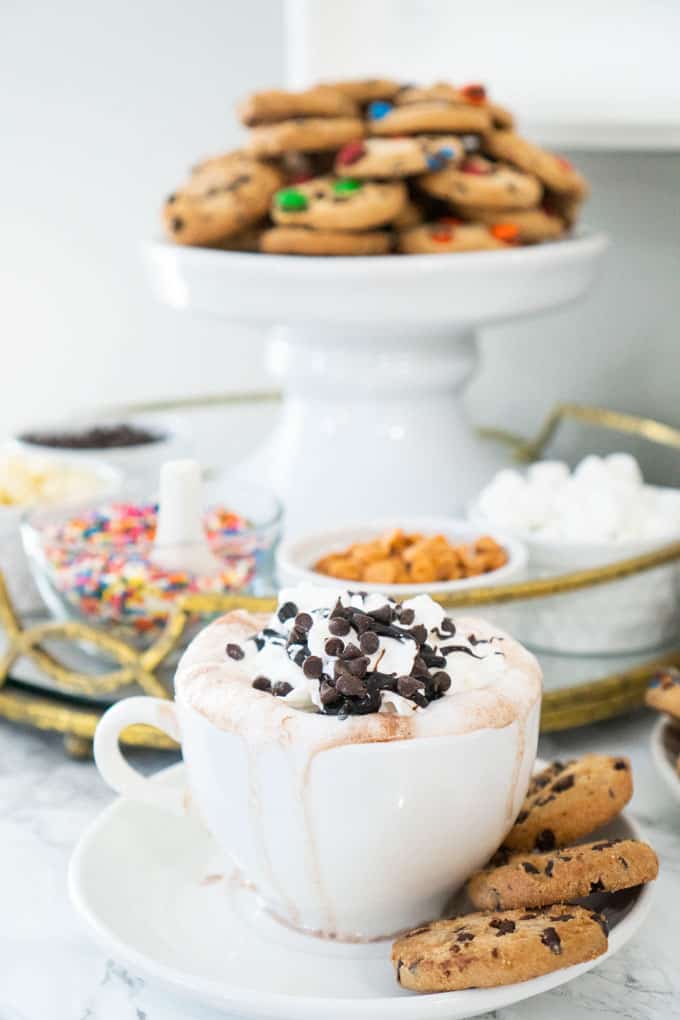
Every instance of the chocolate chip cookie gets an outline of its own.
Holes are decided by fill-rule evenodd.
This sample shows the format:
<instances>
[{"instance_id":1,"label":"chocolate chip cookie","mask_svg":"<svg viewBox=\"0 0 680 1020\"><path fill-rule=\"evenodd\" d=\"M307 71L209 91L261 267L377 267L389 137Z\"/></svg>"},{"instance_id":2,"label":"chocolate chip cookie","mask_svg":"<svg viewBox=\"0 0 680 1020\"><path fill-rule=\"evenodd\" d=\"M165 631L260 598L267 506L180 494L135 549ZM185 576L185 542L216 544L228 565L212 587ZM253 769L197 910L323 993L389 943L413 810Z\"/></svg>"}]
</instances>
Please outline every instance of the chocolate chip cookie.
<instances>
[{"instance_id":1,"label":"chocolate chip cookie","mask_svg":"<svg viewBox=\"0 0 680 1020\"><path fill-rule=\"evenodd\" d=\"M646 692L645 701L648 706L657 710L668 714L676 719L680 720L680 671L674 668L669 668L661 671L653 678Z\"/></svg>"},{"instance_id":2,"label":"chocolate chip cookie","mask_svg":"<svg viewBox=\"0 0 680 1020\"><path fill-rule=\"evenodd\" d=\"M504 843L508 849L520 851L538 850L547 851L578 841L617 816L632 796L633 788L630 763L628 758L589 754L565 765L558 762L553 763L532 779L524 804Z\"/></svg>"},{"instance_id":3,"label":"chocolate chip cookie","mask_svg":"<svg viewBox=\"0 0 680 1020\"><path fill-rule=\"evenodd\" d=\"M513 910L496 913L474 913L449 920L437 921L419 928L394 941L391 958L401 987L420 992L440 992L472 988L493 987L525 981L562 968L595 959L607 950L607 923L601 915L582 907L558 904L547 908Z\"/></svg>"},{"instance_id":4,"label":"chocolate chip cookie","mask_svg":"<svg viewBox=\"0 0 680 1020\"><path fill-rule=\"evenodd\" d=\"M382 101L369 104L367 111L367 133L371 135L403 135L440 133L447 134L476 134L491 130L491 118L488 110L462 102L454 103L436 100L424 102L415 102L404 105L395 105Z\"/></svg>"},{"instance_id":5,"label":"chocolate chip cookie","mask_svg":"<svg viewBox=\"0 0 680 1020\"><path fill-rule=\"evenodd\" d=\"M483 140L483 149L497 159L510 163L526 172L534 175L548 187L559 193L565 193L582 199L587 195L588 189L586 181L565 158L542 149L509 130L497 130L486 133Z\"/></svg>"},{"instance_id":6,"label":"chocolate chip cookie","mask_svg":"<svg viewBox=\"0 0 680 1020\"><path fill-rule=\"evenodd\" d=\"M488 227L482 224L452 222L450 218L434 223L428 223L401 230L398 239L398 250L406 254L439 254L500 249L506 247L508 243L496 237Z\"/></svg>"},{"instance_id":7,"label":"chocolate chip cookie","mask_svg":"<svg viewBox=\"0 0 680 1020\"><path fill-rule=\"evenodd\" d=\"M562 218L542 208L522 209L496 209L480 206L454 205L455 211L464 219L483 224L501 231L509 238L514 238L519 244L533 244L560 238L567 232L567 225Z\"/></svg>"},{"instance_id":8,"label":"chocolate chip cookie","mask_svg":"<svg viewBox=\"0 0 680 1020\"><path fill-rule=\"evenodd\" d=\"M363 231L389 223L400 213L407 200L406 188L401 181L379 182L369 181L363 182L353 178L321 177L304 183L294 188L286 188L277 192L272 200L271 217L278 225L305 226L320 230Z\"/></svg>"},{"instance_id":9,"label":"chocolate chip cookie","mask_svg":"<svg viewBox=\"0 0 680 1020\"><path fill-rule=\"evenodd\" d=\"M344 80L328 83L333 88L341 92L362 106L373 101L391 100L395 97L402 87L399 83L389 79L369 79Z\"/></svg>"},{"instance_id":10,"label":"chocolate chip cookie","mask_svg":"<svg viewBox=\"0 0 680 1020\"><path fill-rule=\"evenodd\" d=\"M292 120L303 117L357 117L359 112L357 105L347 93L327 85L319 85L303 91L272 90L254 92L237 109L241 122L248 127Z\"/></svg>"},{"instance_id":11,"label":"chocolate chip cookie","mask_svg":"<svg viewBox=\"0 0 680 1020\"><path fill-rule=\"evenodd\" d=\"M334 255L360 256L385 254L391 249L391 235L385 231L375 231L353 232L334 230L315 230L308 227L282 226L264 231L260 239L260 250L269 253L319 256Z\"/></svg>"},{"instance_id":12,"label":"chocolate chip cookie","mask_svg":"<svg viewBox=\"0 0 680 1020\"><path fill-rule=\"evenodd\" d=\"M418 186L427 194L460 206L470 206L499 209L528 208L538 205L543 189L541 183L534 175L525 173L506 164L492 161L478 155L466 157L459 167L451 166L418 177Z\"/></svg>"},{"instance_id":13,"label":"chocolate chip cookie","mask_svg":"<svg viewBox=\"0 0 680 1020\"><path fill-rule=\"evenodd\" d=\"M300 152L319 152L338 149L350 141L361 138L364 133L364 125L362 119L351 117L338 117L328 118L308 117L257 126L250 130L247 145L248 151L255 156L268 157L276 157L291 151Z\"/></svg>"},{"instance_id":14,"label":"chocolate chip cookie","mask_svg":"<svg viewBox=\"0 0 680 1020\"><path fill-rule=\"evenodd\" d=\"M208 160L196 166L188 182L168 197L162 211L163 222L167 233L177 243L189 245L215 245L251 226L266 214L273 195L283 182L283 177L275 168L257 161L245 153L238 151Z\"/></svg>"},{"instance_id":15,"label":"chocolate chip cookie","mask_svg":"<svg viewBox=\"0 0 680 1020\"><path fill-rule=\"evenodd\" d=\"M514 126L514 118L511 112L504 107L489 100L486 89L482 84L473 83L458 87L446 82L438 82L431 86L424 87L414 86L406 86L397 93L394 99L396 105L408 105L412 103L435 101L442 101L452 103L466 103L484 108L490 114L492 123L495 127L508 129Z\"/></svg>"},{"instance_id":16,"label":"chocolate chip cookie","mask_svg":"<svg viewBox=\"0 0 680 1020\"><path fill-rule=\"evenodd\" d=\"M469 879L466 888L471 901L479 909L503 910L521 907L533 907L547 905L556 901L567 902L599 892L612 892L633 887L654 880L658 873L658 859L653 849L645 843L632 840L602 840L547 853L511 854L505 864L479 871Z\"/></svg>"},{"instance_id":17,"label":"chocolate chip cookie","mask_svg":"<svg viewBox=\"0 0 680 1020\"><path fill-rule=\"evenodd\" d=\"M352 142L341 149L336 158L335 171L339 176L350 176L360 178L397 179L421 174L459 163L465 154L462 142L456 136L411 136L400 138L369 138Z\"/></svg>"}]
</instances>

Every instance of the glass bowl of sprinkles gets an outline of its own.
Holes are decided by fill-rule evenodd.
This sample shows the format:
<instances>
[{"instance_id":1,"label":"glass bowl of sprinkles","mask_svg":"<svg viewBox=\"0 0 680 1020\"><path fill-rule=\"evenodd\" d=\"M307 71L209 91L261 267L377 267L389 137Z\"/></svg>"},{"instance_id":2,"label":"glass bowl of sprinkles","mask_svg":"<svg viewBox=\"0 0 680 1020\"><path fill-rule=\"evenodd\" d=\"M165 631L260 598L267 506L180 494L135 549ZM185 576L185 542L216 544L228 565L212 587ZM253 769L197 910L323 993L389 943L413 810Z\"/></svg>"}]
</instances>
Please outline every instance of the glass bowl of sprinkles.
<instances>
[{"instance_id":1,"label":"glass bowl of sprinkles","mask_svg":"<svg viewBox=\"0 0 680 1020\"><path fill-rule=\"evenodd\" d=\"M208 498L202 521L210 548L222 567L206 575L186 570L167 570L154 563L151 557L159 507L153 499L122 498L105 502L91 501L60 509L37 509L26 514L22 524L22 539L36 583L51 614L59 619L75 619L104 627L110 632L141 647L157 638L174 604L185 594L243 592L250 594L269 594L273 592L274 553L280 537L282 513L280 504L268 491L241 481L223 488L229 499Z\"/></svg>"}]
</instances>

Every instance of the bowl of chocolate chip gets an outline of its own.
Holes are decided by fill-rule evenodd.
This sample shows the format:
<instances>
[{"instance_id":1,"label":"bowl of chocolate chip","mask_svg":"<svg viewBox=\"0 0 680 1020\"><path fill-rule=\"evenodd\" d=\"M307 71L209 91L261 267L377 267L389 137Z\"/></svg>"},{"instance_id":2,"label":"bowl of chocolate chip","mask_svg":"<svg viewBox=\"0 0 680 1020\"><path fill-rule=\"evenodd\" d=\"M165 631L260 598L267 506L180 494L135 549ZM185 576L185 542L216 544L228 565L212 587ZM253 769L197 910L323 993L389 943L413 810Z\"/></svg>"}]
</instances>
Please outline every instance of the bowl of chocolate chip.
<instances>
[{"instance_id":1,"label":"bowl of chocolate chip","mask_svg":"<svg viewBox=\"0 0 680 1020\"><path fill-rule=\"evenodd\" d=\"M122 699L101 718L95 737L95 759L105 781L122 795L180 813L186 812L187 793L144 778L123 759L117 738L127 726L145 722L181 741L192 802L225 858L225 873L234 874L270 913L290 927L339 941L370 941L396 933L442 913L451 895L488 859L513 825L527 790L537 747L541 697L541 670L535 658L506 633L484 620L451 615L424 593L400 603L382 594L301 585L280 591L273 615L234 610L207 626L187 648L177 668L174 703L150 697Z\"/></svg>"},{"instance_id":2,"label":"bowl of chocolate chip","mask_svg":"<svg viewBox=\"0 0 680 1020\"><path fill-rule=\"evenodd\" d=\"M13 436L12 445L16 451L32 454L38 453L47 458L66 454L75 460L81 457L95 457L112 465L122 472L129 483L144 483L155 477L164 461L189 455L191 446L190 436L184 425L174 417L151 414L120 417L84 417L30 426Z\"/></svg>"},{"instance_id":3,"label":"bowl of chocolate chip","mask_svg":"<svg viewBox=\"0 0 680 1020\"><path fill-rule=\"evenodd\" d=\"M283 542L277 552L277 572L279 583L288 585L305 582L314 584L357 587L367 591L382 591L393 596L421 592L443 594L474 587L503 584L519 580L526 574L527 554L521 541L496 532L483 531L468 522L445 518L419 516L408 519L381 521L306 534Z\"/></svg>"}]
</instances>

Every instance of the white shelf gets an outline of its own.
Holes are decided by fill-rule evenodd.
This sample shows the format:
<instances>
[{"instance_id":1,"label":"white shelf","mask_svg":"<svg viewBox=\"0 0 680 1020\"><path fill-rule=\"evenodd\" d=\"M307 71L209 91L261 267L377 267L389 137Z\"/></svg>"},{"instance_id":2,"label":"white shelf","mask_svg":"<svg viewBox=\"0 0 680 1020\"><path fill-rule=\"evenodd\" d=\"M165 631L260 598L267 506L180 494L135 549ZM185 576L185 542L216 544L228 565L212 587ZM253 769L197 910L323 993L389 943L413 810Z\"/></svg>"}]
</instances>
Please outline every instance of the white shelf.
<instances>
[{"instance_id":1,"label":"white shelf","mask_svg":"<svg viewBox=\"0 0 680 1020\"><path fill-rule=\"evenodd\" d=\"M647 152L653 151L680 152L680 123L649 123L609 121L577 122L529 122L521 126L522 134L550 148L598 151Z\"/></svg>"}]
</instances>

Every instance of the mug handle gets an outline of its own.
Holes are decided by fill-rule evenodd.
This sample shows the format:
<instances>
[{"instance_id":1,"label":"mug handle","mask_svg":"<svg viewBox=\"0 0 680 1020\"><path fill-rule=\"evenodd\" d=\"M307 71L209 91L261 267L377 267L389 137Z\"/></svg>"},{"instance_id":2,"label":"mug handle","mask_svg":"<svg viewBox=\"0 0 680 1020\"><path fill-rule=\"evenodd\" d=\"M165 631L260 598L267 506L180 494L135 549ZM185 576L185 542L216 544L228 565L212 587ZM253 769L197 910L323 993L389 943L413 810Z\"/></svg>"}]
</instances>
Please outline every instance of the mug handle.
<instances>
[{"instance_id":1,"label":"mug handle","mask_svg":"<svg viewBox=\"0 0 680 1020\"><path fill-rule=\"evenodd\" d=\"M174 740L181 741L175 706L171 701L153 697L136 696L126 698L114 704L104 713L97 726L94 737L94 757L97 768L104 781L115 791L123 797L143 803L156 805L176 815L187 815L185 790L170 787L152 781L127 763L121 751L119 743L120 732L130 725L147 724L162 731Z\"/></svg>"}]
</instances>

